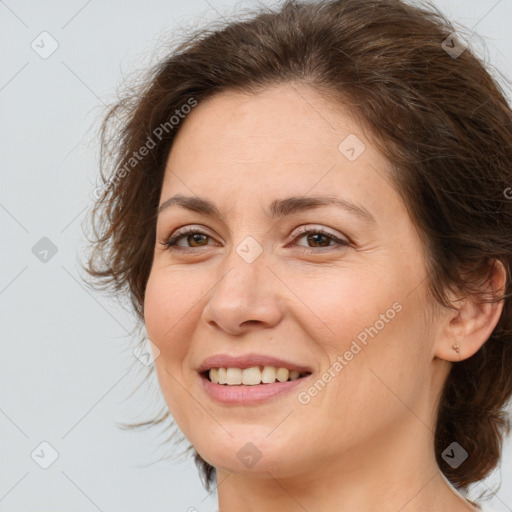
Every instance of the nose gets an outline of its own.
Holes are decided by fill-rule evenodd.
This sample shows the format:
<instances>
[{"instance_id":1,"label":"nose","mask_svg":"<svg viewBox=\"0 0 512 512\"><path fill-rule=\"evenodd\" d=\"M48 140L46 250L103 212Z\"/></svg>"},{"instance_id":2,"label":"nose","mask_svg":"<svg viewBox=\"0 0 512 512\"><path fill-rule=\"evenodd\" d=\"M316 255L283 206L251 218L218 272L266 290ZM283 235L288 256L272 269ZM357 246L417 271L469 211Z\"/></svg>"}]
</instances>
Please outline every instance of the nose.
<instances>
[{"instance_id":1,"label":"nose","mask_svg":"<svg viewBox=\"0 0 512 512\"><path fill-rule=\"evenodd\" d=\"M234 336L242 334L250 330L273 327L279 323L283 315L282 310L283 301L281 296L282 286L268 267L264 252L254 261L250 263L246 262L233 248L233 253L227 262L226 269L212 290L208 301L203 310L202 318L209 326Z\"/></svg>"}]
</instances>

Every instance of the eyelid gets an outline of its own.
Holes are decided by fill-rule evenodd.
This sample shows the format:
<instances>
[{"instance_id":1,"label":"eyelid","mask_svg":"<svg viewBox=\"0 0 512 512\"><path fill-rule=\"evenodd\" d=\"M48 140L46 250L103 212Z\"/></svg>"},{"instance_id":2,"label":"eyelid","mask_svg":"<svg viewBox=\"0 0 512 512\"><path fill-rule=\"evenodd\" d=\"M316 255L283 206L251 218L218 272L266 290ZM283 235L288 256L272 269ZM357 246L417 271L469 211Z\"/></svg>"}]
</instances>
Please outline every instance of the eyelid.
<instances>
[{"instance_id":1,"label":"eyelid","mask_svg":"<svg viewBox=\"0 0 512 512\"><path fill-rule=\"evenodd\" d=\"M209 229L201 225L185 225L180 227L179 227L172 231L171 234L164 236L163 240L161 241L161 245L168 246L169 242L174 241L186 235L198 233L203 234L212 239L216 238L209 233ZM186 247L182 249L187 249Z\"/></svg>"},{"instance_id":2,"label":"eyelid","mask_svg":"<svg viewBox=\"0 0 512 512\"><path fill-rule=\"evenodd\" d=\"M325 234L340 242L350 243L346 236L341 235L331 230L320 225L313 225L310 224L298 227L293 233L292 242L299 236L306 233L311 232L317 232Z\"/></svg>"},{"instance_id":3,"label":"eyelid","mask_svg":"<svg viewBox=\"0 0 512 512\"><path fill-rule=\"evenodd\" d=\"M287 247L298 238L309 233L320 233L329 237L334 244L324 247L316 248L293 244L294 247L301 249L305 252L316 253L324 251L331 250L342 247L347 247L352 245L351 241L347 236L340 235L321 225L313 225L309 224L300 226L294 230L291 241L285 246ZM184 247L177 245L178 241L189 234L201 234L206 236L207 238L214 239L215 237L208 233L208 229L200 225L185 225L174 230L171 234L159 243L170 250L194 252L201 247L208 247L209 245L197 247Z\"/></svg>"}]
</instances>

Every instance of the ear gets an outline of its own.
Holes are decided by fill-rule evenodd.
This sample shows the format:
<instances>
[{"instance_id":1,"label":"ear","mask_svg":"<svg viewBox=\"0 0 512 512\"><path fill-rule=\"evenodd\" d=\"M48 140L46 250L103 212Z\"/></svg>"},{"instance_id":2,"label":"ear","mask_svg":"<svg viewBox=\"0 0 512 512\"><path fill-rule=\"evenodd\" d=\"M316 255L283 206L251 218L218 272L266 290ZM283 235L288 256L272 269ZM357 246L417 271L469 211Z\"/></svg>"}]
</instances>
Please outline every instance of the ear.
<instances>
[{"instance_id":1,"label":"ear","mask_svg":"<svg viewBox=\"0 0 512 512\"><path fill-rule=\"evenodd\" d=\"M445 309L441 317L440 335L436 341L435 354L438 358L455 362L469 358L478 351L491 335L500 318L504 304L503 300L493 303L483 302L476 296L467 296L453 303L457 310ZM498 297L505 294L507 274L503 264L498 260L493 260L491 272L488 279L483 285L481 289L487 298ZM459 351L455 350L458 345Z\"/></svg>"}]
</instances>

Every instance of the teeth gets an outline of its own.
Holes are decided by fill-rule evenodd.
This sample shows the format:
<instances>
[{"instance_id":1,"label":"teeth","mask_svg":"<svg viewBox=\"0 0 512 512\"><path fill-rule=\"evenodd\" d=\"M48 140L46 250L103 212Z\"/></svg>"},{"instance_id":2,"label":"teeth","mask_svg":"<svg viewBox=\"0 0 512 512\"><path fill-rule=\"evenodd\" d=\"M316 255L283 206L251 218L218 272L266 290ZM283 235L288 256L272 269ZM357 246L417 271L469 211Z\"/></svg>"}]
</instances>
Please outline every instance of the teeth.
<instances>
[{"instance_id":1,"label":"teeth","mask_svg":"<svg viewBox=\"0 0 512 512\"><path fill-rule=\"evenodd\" d=\"M289 376L290 380L295 380L300 377L300 372L297 370L292 370L289 372Z\"/></svg>"},{"instance_id":2,"label":"teeth","mask_svg":"<svg viewBox=\"0 0 512 512\"><path fill-rule=\"evenodd\" d=\"M285 368L279 368L276 373L276 378L277 376L278 381L283 382L287 381L289 377L289 370Z\"/></svg>"},{"instance_id":3,"label":"teeth","mask_svg":"<svg viewBox=\"0 0 512 512\"><path fill-rule=\"evenodd\" d=\"M226 368L219 368L218 370L217 377L218 381L216 382L219 384L226 384L227 382L227 373ZM210 374L210 379L212 376L210 372Z\"/></svg>"},{"instance_id":4,"label":"teeth","mask_svg":"<svg viewBox=\"0 0 512 512\"><path fill-rule=\"evenodd\" d=\"M214 383L232 385L255 385L273 383L276 381L283 382L290 380L297 380L302 374L297 370L289 370L283 367L277 368L269 366L260 367L256 366L244 369L236 368L212 368L209 372L209 379Z\"/></svg>"},{"instance_id":5,"label":"teeth","mask_svg":"<svg viewBox=\"0 0 512 512\"><path fill-rule=\"evenodd\" d=\"M227 368L227 384L230 385L238 385L242 384L242 370L239 368Z\"/></svg>"},{"instance_id":6,"label":"teeth","mask_svg":"<svg viewBox=\"0 0 512 512\"><path fill-rule=\"evenodd\" d=\"M241 372L242 374L242 384L247 385L257 385L261 383L261 372L259 367L253 367L245 369Z\"/></svg>"},{"instance_id":7,"label":"teeth","mask_svg":"<svg viewBox=\"0 0 512 512\"><path fill-rule=\"evenodd\" d=\"M271 383L275 382L276 378L276 370L274 367L266 366L263 368L262 377L262 382L265 383Z\"/></svg>"}]
</instances>

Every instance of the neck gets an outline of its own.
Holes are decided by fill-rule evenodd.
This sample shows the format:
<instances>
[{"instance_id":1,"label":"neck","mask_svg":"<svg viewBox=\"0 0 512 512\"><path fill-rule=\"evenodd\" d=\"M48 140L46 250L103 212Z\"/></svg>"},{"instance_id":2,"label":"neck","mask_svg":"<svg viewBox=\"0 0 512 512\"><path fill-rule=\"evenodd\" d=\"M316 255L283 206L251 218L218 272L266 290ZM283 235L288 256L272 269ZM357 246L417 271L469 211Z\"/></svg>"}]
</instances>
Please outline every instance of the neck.
<instances>
[{"instance_id":1,"label":"neck","mask_svg":"<svg viewBox=\"0 0 512 512\"><path fill-rule=\"evenodd\" d=\"M408 419L401 426L393 425L380 437L348 451L307 471L296 473L281 471L277 468L261 468L259 472L248 474L235 473L217 468L217 488L219 500L219 512L244 512L264 510L268 512L301 512L312 510L316 512L354 512L372 512L377 510L381 512L432 512L443 510L454 512L474 512L478 510L451 486L443 476L435 460L432 431L417 417L407 412Z\"/></svg>"}]
</instances>

